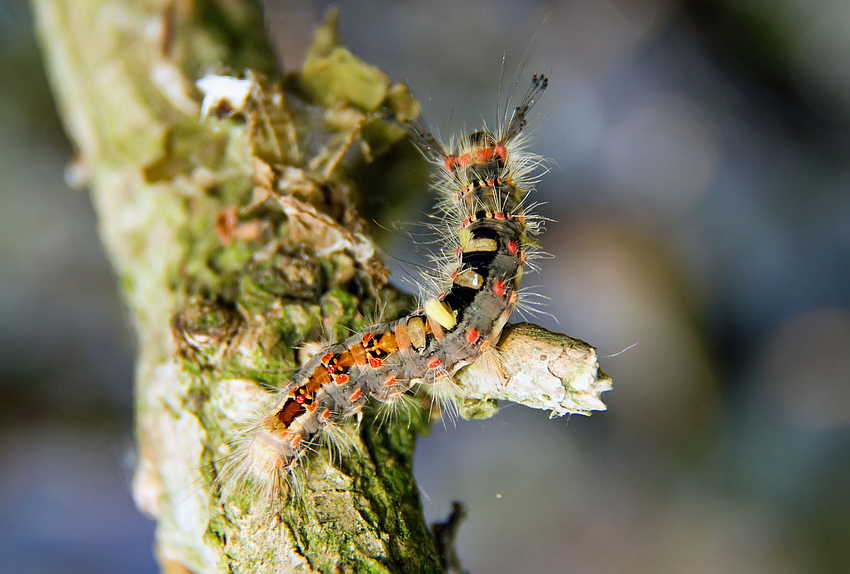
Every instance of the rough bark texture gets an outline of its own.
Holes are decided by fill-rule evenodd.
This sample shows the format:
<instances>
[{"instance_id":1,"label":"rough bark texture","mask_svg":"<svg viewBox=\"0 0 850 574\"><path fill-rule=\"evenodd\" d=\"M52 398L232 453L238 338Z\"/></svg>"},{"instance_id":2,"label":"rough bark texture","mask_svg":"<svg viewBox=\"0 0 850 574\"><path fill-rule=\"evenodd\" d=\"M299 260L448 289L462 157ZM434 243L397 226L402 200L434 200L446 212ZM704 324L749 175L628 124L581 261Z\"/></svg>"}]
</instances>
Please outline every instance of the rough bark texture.
<instances>
[{"instance_id":1,"label":"rough bark texture","mask_svg":"<svg viewBox=\"0 0 850 574\"><path fill-rule=\"evenodd\" d=\"M337 45L332 21L320 30L302 73L274 83L273 55L263 36L262 14L254 3L234 0L195 3L188 0L33 0L37 25L56 98L78 155L68 174L71 182L89 187L100 221L100 232L131 313L138 344L136 395L138 466L133 492L141 510L157 519L156 553L165 572L440 572L439 560L423 518L411 467L416 434L428 428L427 410L415 410L397 423L349 428L358 454L333 462L315 455L301 474L298 494L261 513L244 492L223 496L215 475L229 452L229 438L266 403L269 389L281 385L300 359L297 345L323 338L340 339L369 323L363 318L381 307L390 319L410 308L412 299L385 286L387 276L356 207L360 191L351 173L405 135L382 118L386 111L402 119L416 114L408 91ZM599 397L611 382L597 367L595 350L585 343L530 326L508 328L502 342L509 385L479 377L472 368L459 376L471 393L461 412L465 416L490 416L496 399L508 399L561 414L604 409ZM244 103L206 100L212 117L201 123L201 97L195 81L214 70L235 71L250 91Z\"/></svg>"}]
</instances>

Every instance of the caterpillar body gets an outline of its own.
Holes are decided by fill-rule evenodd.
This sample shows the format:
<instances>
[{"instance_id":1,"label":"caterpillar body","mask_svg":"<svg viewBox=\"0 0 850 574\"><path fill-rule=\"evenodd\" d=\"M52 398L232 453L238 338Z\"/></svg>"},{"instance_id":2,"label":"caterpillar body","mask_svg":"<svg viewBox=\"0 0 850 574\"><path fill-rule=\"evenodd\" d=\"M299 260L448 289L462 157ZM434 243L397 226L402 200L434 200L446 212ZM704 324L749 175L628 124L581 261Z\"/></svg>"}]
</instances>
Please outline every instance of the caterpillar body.
<instances>
[{"instance_id":1,"label":"caterpillar body","mask_svg":"<svg viewBox=\"0 0 850 574\"><path fill-rule=\"evenodd\" d=\"M481 130L452 141L448 146L417 125L406 125L415 144L430 161L438 165L432 186L441 198L438 210L450 241L443 249L443 260L436 285L439 292L423 297L421 308L400 319L376 326L315 353L276 396L273 407L251 425L222 471L227 480L240 485L251 479L261 491L260 498L270 499L291 482L293 470L318 437L335 438L339 419L358 414L370 398L392 407L408 399L411 393L421 388L450 410L463 391L452 380L453 373L493 349L518 300L518 291L526 264L536 245L527 237L537 231L537 219L528 213L524 198L532 190L542 158L525 150L525 129L530 111L549 83L545 76L535 74L520 104L500 119L495 131Z\"/></svg>"}]
</instances>

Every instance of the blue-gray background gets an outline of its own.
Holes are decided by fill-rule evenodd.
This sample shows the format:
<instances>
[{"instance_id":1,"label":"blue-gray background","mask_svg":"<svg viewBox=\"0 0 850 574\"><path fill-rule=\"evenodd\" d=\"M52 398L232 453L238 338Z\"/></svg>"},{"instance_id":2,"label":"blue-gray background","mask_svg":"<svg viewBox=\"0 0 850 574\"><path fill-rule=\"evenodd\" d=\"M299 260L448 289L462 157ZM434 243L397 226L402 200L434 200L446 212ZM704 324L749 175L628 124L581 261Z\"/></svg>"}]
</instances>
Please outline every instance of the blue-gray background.
<instances>
[{"instance_id":1,"label":"blue-gray background","mask_svg":"<svg viewBox=\"0 0 850 574\"><path fill-rule=\"evenodd\" d=\"M354 53L412 87L432 125L446 130L493 120L504 52L508 86L525 57L520 89L534 70L553 78L535 122L532 149L554 160L539 187L540 213L554 219L540 243L555 256L526 282L551 300L538 322L596 344L615 383L607 413L550 421L544 413L511 406L489 421L438 427L420 443L415 464L428 520L444 518L456 498L468 504L469 518L460 531L459 552L471 572L689 573L850 572L850 221L850 4L841 0L642 0L361 2L340 1L342 39ZM132 342L86 195L66 188L62 173L72 154L53 108L23 1L0 1L0 571L22 573L153 573L152 523L135 512L130 498ZM288 66L296 65L311 26L320 18L325 5L277 0L270 4L269 27L282 37L280 50ZM399 239L386 247L397 260L415 260L416 246Z\"/></svg>"}]
</instances>

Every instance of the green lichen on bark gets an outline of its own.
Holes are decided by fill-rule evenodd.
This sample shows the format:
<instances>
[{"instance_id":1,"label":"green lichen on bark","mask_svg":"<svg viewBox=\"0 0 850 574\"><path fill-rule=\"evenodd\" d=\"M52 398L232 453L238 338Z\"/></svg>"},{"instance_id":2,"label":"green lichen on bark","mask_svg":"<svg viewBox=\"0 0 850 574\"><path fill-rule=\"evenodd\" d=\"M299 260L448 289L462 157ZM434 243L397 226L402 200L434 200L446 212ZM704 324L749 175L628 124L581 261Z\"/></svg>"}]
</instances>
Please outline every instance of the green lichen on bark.
<instances>
[{"instance_id":1,"label":"green lichen on bark","mask_svg":"<svg viewBox=\"0 0 850 574\"><path fill-rule=\"evenodd\" d=\"M262 13L252 2L33 0L34 11L57 100L78 153L75 172L89 189L100 218L101 233L132 315L138 338L137 397L138 470L133 490L141 509L158 519L157 554L164 571L227 572L307 571L436 572L440 568L422 516L411 464L416 433L428 426L415 411L410 422L379 427L366 421L351 433L359 454L331 464L324 456L310 457L298 496L259 516L243 492L224 500L214 479L242 417L261 406L298 363L296 344L323 338L338 340L367 325L365 317L382 308L386 317L398 316L410 307L411 299L385 286L387 276L356 210L359 190L350 174L404 135L381 118L386 110L404 119L416 114L407 90L337 45L333 15L322 30L302 74L275 81L272 53L262 35ZM231 114L219 107L207 121L199 122L201 106L195 80L211 70L242 76L247 68L253 91L244 109Z\"/></svg>"}]
</instances>

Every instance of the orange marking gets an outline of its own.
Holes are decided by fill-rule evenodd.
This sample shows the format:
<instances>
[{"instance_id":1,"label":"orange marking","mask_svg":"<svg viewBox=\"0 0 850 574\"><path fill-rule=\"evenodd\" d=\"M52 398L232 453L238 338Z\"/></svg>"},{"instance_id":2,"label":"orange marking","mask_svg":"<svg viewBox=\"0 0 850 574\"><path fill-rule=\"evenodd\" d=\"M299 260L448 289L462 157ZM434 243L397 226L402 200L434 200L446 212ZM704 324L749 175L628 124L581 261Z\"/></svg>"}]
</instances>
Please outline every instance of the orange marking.
<instances>
[{"instance_id":1,"label":"orange marking","mask_svg":"<svg viewBox=\"0 0 850 574\"><path fill-rule=\"evenodd\" d=\"M363 336L363 343L366 344L373 338L374 334L371 332L365 332Z\"/></svg>"},{"instance_id":2,"label":"orange marking","mask_svg":"<svg viewBox=\"0 0 850 574\"><path fill-rule=\"evenodd\" d=\"M469 226L471 222L471 218L467 218L466 221L465 219L462 226L465 228Z\"/></svg>"},{"instance_id":3,"label":"orange marking","mask_svg":"<svg viewBox=\"0 0 850 574\"><path fill-rule=\"evenodd\" d=\"M394 353L398 348L394 333L390 332L386 332L382 334L377 346L382 350L389 354Z\"/></svg>"},{"instance_id":4,"label":"orange marking","mask_svg":"<svg viewBox=\"0 0 850 574\"><path fill-rule=\"evenodd\" d=\"M466 166L470 163L471 159L470 155L471 154L467 153L457 158L457 164L462 167Z\"/></svg>"},{"instance_id":5,"label":"orange marking","mask_svg":"<svg viewBox=\"0 0 850 574\"><path fill-rule=\"evenodd\" d=\"M450 172L453 171L456 164L456 160L455 156L449 156L445 158L444 163L446 170Z\"/></svg>"},{"instance_id":6,"label":"orange marking","mask_svg":"<svg viewBox=\"0 0 850 574\"><path fill-rule=\"evenodd\" d=\"M466 333L466 339L469 344L474 344L479 337L479 333L475 328L470 328Z\"/></svg>"},{"instance_id":7,"label":"orange marking","mask_svg":"<svg viewBox=\"0 0 850 574\"><path fill-rule=\"evenodd\" d=\"M327 422L329 420L331 412L330 409L325 409L318 415L318 419L323 423Z\"/></svg>"},{"instance_id":8,"label":"orange marking","mask_svg":"<svg viewBox=\"0 0 850 574\"><path fill-rule=\"evenodd\" d=\"M504 296L506 289L504 281L500 280L496 280L494 283L494 290L498 297L502 297Z\"/></svg>"},{"instance_id":9,"label":"orange marking","mask_svg":"<svg viewBox=\"0 0 850 574\"><path fill-rule=\"evenodd\" d=\"M518 251L518 245L516 241L512 240L508 242L508 248L511 253L512 254L516 255Z\"/></svg>"},{"instance_id":10,"label":"orange marking","mask_svg":"<svg viewBox=\"0 0 850 574\"><path fill-rule=\"evenodd\" d=\"M427 364L428 369L435 369L442 365L441 360L437 357L435 356L431 358Z\"/></svg>"},{"instance_id":11,"label":"orange marking","mask_svg":"<svg viewBox=\"0 0 850 574\"><path fill-rule=\"evenodd\" d=\"M358 388L353 391L349 397L349 402L354 402L360 398L362 394L362 392L361 388Z\"/></svg>"},{"instance_id":12,"label":"orange marking","mask_svg":"<svg viewBox=\"0 0 850 574\"><path fill-rule=\"evenodd\" d=\"M300 404L303 404L305 400L305 398L304 396L299 394L295 398L296 402Z\"/></svg>"},{"instance_id":13,"label":"orange marking","mask_svg":"<svg viewBox=\"0 0 850 574\"><path fill-rule=\"evenodd\" d=\"M497 220L502 220L505 218L503 213L501 212L498 212L494 213L494 218Z\"/></svg>"},{"instance_id":14,"label":"orange marking","mask_svg":"<svg viewBox=\"0 0 850 574\"><path fill-rule=\"evenodd\" d=\"M452 281L453 281L457 278L458 272L458 270L455 270L450 276Z\"/></svg>"},{"instance_id":15,"label":"orange marking","mask_svg":"<svg viewBox=\"0 0 850 574\"><path fill-rule=\"evenodd\" d=\"M318 403L313 402L315 403L305 405L305 409L309 412L314 412L318 406Z\"/></svg>"},{"instance_id":16,"label":"orange marking","mask_svg":"<svg viewBox=\"0 0 850 574\"><path fill-rule=\"evenodd\" d=\"M459 257L461 256L462 252L460 247L459 246L456 250L456 257L460 258Z\"/></svg>"},{"instance_id":17,"label":"orange marking","mask_svg":"<svg viewBox=\"0 0 850 574\"><path fill-rule=\"evenodd\" d=\"M426 316L427 319L426 324L429 328L429 330L426 330L426 333L431 332L435 339L440 340L443 336L444 332L442 326L430 317Z\"/></svg>"},{"instance_id":18,"label":"orange marking","mask_svg":"<svg viewBox=\"0 0 850 574\"><path fill-rule=\"evenodd\" d=\"M325 384L331 382L331 376L325 368L319 367L312 374L306 386L306 394L311 396Z\"/></svg>"},{"instance_id":19,"label":"orange marking","mask_svg":"<svg viewBox=\"0 0 850 574\"><path fill-rule=\"evenodd\" d=\"M384 381L384 385L386 386L390 386L394 385L397 381L397 376L393 375L391 375Z\"/></svg>"},{"instance_id":20,"label":"orange marking","mask_svg":"<svg viewBox=\"0 0 850 574\"><path fill-rule=\"evenodd\" d=\"M346 350L338 355L334 363L335 368L338 370L350 367L355 364L354 359L350 351Z\"/></svg>"},{"instance_id":21,"label":"orange marking","mask_svg":"<svg viewBox=\"0 0 850 574\"><path fill-rule=\"evenodd\" d=\"M280 410L275 415L278 420L284 427L288 427L293 422L295 418L301 414L303 407L296 400L291 402L288 400Z\"/></svg>"},{"instance_id":22,"label":"orange marking","mask_svg":"<svg viewBox=\"0 0 850 574\"><path fill-rule=\"evenodd\" d=\"M495 153L499 158L503 160L506 159L507 151L506 147L505 146L501 144L497 144L494 149Z\"/></svg>"},{"instance_id":23,"label":"orange marking","mask_svg":"<svg viewBox=\"0 0 850 574\"><path fill-rule=\"evenodd\" d=\"M350 377L346 374L340 374L334 377L334 382L338 385L343 385L349 382L350 381Z\"/></svg>"},{"instance_id":24,"label":"orange marking","mask_svg":"<svg viewBox=\"0 0 850 574\"><path fill-rule=\"evenodd\" d=\"M332 352L328 352L322 357L321 362L326 365L330 362L334 355Z\"/></svg>"},{"instance_id":25,"label":"orange marking","mask_svg":"<svg viewBox=\"0 0 850 574\"><path fill-rule=\"evenodd\" d=\"M377 369L381 368L384 364L384 360L374 357L369 356L368 360L369 364L373 369Z\"/></svg>"},{"instance_id":26,"label":"orange marking","mask_svg":"<svg viewBox=\"0 0 850 574\"><path fill-rule=\"evenodd\" d=\"M485 340L482 344L481 346L481 350L483 351L490 347L492 343L493 342L489 340Z\"/></svg>"},{"instance_id":27,"label":"orange marking","mask_svg":"<svg viewBox=\"0 0 850 574\"><path fill-rule=\"evenodd\" d=\"M401 351L407 350L411 348L411 343L408 332L407 325L402 323L395 327L395 336L398 347Z\"/></svg>"},{"instance_id":28,"label":"orange marking","mask_svg":"<svg viewBox=\"0 0 850 574\"><path fill-rule=\"evenodd\" d=\"M302 441L302 437L301 435L296 433L296 435L295 433L290 441L290 444L292 448L296 448L300 443Z\"/></svg>"},{"instance_id":29,"label":"orange marking","mask_svg":"<svg viewBox=\"0 0 850 574\"><path fill-rule=\"evenodd\" d=\"M364 347L358 344L350 349L351 354L355 365L362 367L366 366L367 362L366 353Z\"/></svg>"}]
</instances>

